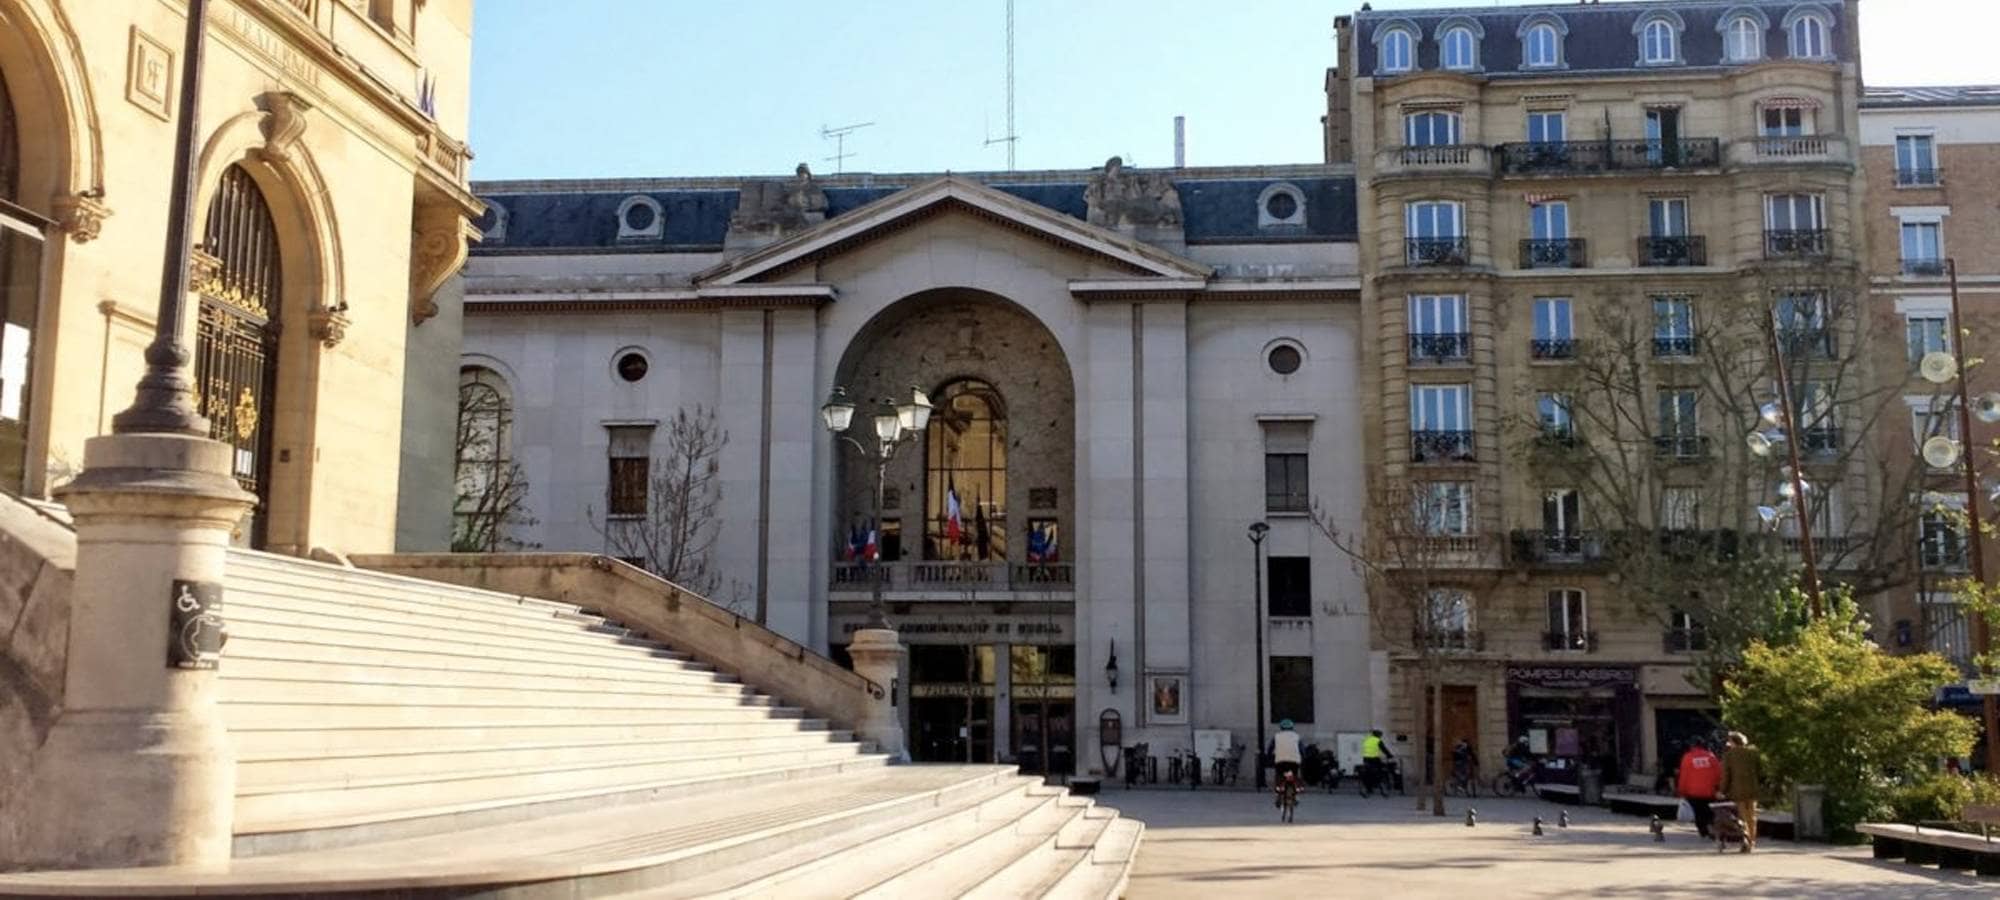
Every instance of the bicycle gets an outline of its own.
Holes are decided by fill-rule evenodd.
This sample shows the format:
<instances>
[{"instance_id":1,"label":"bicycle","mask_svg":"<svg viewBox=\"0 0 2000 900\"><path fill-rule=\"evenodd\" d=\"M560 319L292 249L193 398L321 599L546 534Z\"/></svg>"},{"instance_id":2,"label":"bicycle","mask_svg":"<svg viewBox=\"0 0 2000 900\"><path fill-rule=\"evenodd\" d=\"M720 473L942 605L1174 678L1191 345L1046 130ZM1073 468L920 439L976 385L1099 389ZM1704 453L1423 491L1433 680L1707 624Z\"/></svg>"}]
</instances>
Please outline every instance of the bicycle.
<instances>
[{"instance_id":1,"label":"bicycle","mask_svg":"<svg viewBox=\"0 0 2000 900\"><path fill-rule=\"evenodd\" d=\"M1500 797L1513 797L1525 794L1532 796L1535 792L1535 787L1538 781L1537 767L1531 764L1517 769L1511 769L1496 776L1492 785L1494 795Z\"/></svg>"},{"instance_id":2,"label":"bicycle","mask_svg":"<svg viewBox=\"0 0 2000 900\"><path fill-rule=\"evenodd\" d=\"M1277 787L1278 801L1282 822L1293 823L1300 792L1300 783L1297 773L1289 771L1280 776Z\"/></svg>"},{"instance_id":3,"label":"bicycle","mask_svg":"<svg viewBox=\"0 0 2000 900\"><path fill-rule=\"evenodd\" d=\"M1366 798L1378 792L1384 798L1389 797L1390 779L1388 768L1380 760L1365 760L1360 768L1359 776L1360 796Z\"/></svg>"},{"instance_id":4,"label":"bicycle","mask_svg":"<svg viewBox=\"0 0 2000 900\"><path fill-rule=\"evenodd\" d=\"M1456 769L1447 784L1447 791L1450 795L1476 799L1479 795L1479 780L1470 767L1461 767Z\"/></svg>"}]
</instances>

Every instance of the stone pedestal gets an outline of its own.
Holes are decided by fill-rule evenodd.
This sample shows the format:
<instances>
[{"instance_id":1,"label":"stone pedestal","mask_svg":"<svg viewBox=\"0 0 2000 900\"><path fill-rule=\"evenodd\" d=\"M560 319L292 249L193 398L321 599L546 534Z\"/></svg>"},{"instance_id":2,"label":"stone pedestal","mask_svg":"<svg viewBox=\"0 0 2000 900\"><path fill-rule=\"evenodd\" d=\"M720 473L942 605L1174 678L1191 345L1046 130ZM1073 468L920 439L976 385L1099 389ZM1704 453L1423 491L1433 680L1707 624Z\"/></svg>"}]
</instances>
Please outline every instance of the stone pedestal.
<instances>
[{"instance_id":1,"label":"stone pedestal","mask_svg":"<svg viewBox=\"0 0 2000 900\"><path fill-rule=\"evenodd\" d=\"M885 696L875 704L869 721L859 724L860 737L874 742L880 750L899 762L907 762L909 758L902 726L899 704L901 667L907 652L894 629L860 629L854 632L848 648L855 672L883 687Z\"/></svg>"},{"instance_id":2,"label":"stone pedestal","mask_svg":"<svg viewBox=\"0 0 2000 900\"><path fill-rule=\"evenodd\" d=\"M229 537L255 500L231 478L232 448L218 441L175 435L140 434L97 437L86 443L84 473L59 493L76 520L77 550L67 657L65 706L30 772L16 865L39 869L213 863L230 857L235 779L234 762L215 702L216 672L222 641L222 578Z\"/></svg>"}]
</instances>

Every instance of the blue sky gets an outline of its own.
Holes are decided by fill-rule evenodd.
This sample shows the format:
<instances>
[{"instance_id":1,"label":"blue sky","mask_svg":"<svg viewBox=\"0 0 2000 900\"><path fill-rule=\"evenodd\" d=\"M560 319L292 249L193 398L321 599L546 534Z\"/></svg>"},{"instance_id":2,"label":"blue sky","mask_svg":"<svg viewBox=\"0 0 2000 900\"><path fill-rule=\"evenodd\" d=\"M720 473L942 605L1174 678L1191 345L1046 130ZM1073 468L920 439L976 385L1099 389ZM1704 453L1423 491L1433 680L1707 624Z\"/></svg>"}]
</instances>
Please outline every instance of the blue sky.
<instances>
[{"instance_id":1,"label":"blue sky","mask_svg":"<svg viewBox=\"0 0 2000 900\"><path fill-rule=\"evenodd\" d=\"M479 179L782 174L801 161L831 173L835 143L820 136L821 127L874 122L848 138L846 169L882 172L1003 169L1006 150L985 140L1005 134L1004 0L481 0L475 11L473 116L474 176ZM1187 115L1190 165L1319 162L1324 69L1333 61L1332 17L1356 9L1359 0L1016 0L1016 118L1018 168L1082 168L1118 153L1140 167L1172 163L1172 117ZM1861 4L1865 78L1876 84L1999 83L2000 0L1870 0ZM1377 10L1483 5L1475 0L1375 0Z\"/></svg>"}]
</instances>

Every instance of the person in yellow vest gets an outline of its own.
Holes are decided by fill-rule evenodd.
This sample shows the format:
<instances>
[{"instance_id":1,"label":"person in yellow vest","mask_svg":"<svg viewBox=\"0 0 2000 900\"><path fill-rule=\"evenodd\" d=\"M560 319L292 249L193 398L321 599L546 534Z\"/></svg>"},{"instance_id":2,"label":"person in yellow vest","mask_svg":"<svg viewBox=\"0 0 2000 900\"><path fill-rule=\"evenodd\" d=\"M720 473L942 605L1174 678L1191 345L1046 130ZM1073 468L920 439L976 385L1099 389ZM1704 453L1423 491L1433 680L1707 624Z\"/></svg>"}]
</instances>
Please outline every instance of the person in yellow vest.
<instances>
[{"instance_id":1,"label":"person in yellow vest","mask_svg":"<svg viewBox=\"0 0 2000 900\"><path fill-rule=\"evenodd\" d=\"M1364 738L1361 745L1362 763L1362 777L1364 794L1380 789L1386 797L1387 789L1383 783L1386 775L1386 764L1391 755L1384 741L1382 730L1376 729Z\"/></svg>"}]
</instances>

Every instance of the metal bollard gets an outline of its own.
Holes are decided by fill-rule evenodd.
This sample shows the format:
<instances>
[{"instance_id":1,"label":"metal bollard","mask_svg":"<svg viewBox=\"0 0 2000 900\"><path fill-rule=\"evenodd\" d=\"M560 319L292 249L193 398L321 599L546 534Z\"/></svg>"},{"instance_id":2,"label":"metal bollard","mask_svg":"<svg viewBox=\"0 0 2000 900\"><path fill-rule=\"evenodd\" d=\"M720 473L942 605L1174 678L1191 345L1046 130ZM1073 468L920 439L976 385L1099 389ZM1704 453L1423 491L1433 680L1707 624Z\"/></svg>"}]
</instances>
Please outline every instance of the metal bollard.
<instances>
[{"instance_id":1,"label":"metal bollard","mask_svg":"<svg viewBox=\"0 0 2000 900\"><path fill-rule=\"evenodd\" d=\"M1532 834L1536 836L1540 836L1544 835L1543 824L1543 820L1539 815L1533 818Z\"/></svg>"},{"instance_id":2,"label":"metal bollard","mask_svg":"<svg viewBox=\"0 0 2000 900\"><path fill-rule=\"evenodd\" d=\"M1570 825L1569 816L1566 810L1560 810L1558 820L1558 828L1566 828Z\"/></svg>"},{"instance_id":3,"label":"metal bollard","mask_svg":"<svg viewBox=\"0 0 2000 900\"><path fill-rule=\"evenodd\" d=\"M1651 819L1649 827L1655 842L1664 843L1664 826L1662 820L1655 814Z\"/></svg>"},{"instance_id":4,"label":"metal bollard","mask_svg":"<svg viewBox=\"0 0 2000 900\"><path fill-rule=\"evenodd\" d=\"M1465 822L1465 827L1474 827L1476 824L1476 809L1468 807L1466 811Z\"/></svg>"}]
</instances>

